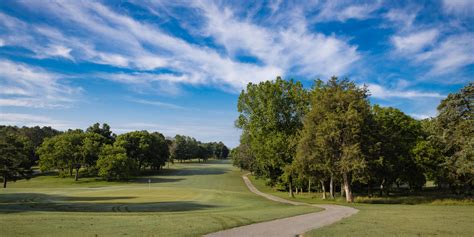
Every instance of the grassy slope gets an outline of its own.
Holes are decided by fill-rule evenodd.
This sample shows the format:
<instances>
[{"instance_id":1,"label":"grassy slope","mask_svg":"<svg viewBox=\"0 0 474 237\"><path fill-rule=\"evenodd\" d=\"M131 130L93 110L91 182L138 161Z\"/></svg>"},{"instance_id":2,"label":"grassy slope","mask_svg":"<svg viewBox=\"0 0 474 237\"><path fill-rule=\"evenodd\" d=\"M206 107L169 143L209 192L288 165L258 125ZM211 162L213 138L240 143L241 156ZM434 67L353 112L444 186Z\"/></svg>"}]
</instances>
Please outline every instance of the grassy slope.
<instances>
[{"instance_id":1,"label":"grassy slope","mask_svg":"<svg viewBox=\"0 0 474 237\"><path fill-rule=\"evenodd\" d=\"M125 183L110 183L89 178L84 178L78 184L68 178L59 178L52 176L40 176L27 181L10 182L8 188L0 191L0 223L2 236L65 236L115 236L120 235L143 236L197 236L219 230L241 225L310 212L318 210L275 203L257 196L249 192L240 178L240 173L230 166L228 162L213 161L213 164L177 164L159 176L151 176L151 190L148 186L148 177Z\"/></svg>"},{"instance_id":2,"label":"grassy slope","mask_svg":"<svg viewBox=\"0 0 474 237\"><path fill-rule=\"evenodd\" d=\"M411 205L397 204L352 204L351 206L360 210L358 214L354 215L335 224L308 232L304 236L436 236L474 236L474 205L434 205L435 203L443 204L450 203L441 201L430 204ZM342 200L328 201L320 200L319 195L315 197L312 195L297 195L295 200L311 203L330 203L346 205ZM252 177L251 179L255 186L262 191L288 199L288 194L283 192L276 191L264 185L263 180L256 180ZM456 204L463 204L463 202L456 202ZM472 202L465 203L472 204Z\"/></svg>"}]
</instances>

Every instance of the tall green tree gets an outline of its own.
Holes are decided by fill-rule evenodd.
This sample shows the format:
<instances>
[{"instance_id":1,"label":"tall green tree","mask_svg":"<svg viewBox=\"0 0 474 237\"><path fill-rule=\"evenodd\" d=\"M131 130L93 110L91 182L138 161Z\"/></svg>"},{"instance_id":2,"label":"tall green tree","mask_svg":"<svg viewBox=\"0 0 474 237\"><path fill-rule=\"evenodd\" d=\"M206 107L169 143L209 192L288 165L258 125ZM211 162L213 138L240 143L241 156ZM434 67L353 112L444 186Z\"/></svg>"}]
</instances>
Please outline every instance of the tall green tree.
<instances>
[{"instance_id":1,"label":"tall green tree","mask_svg":"<svg viewBox=\"0 0 474 237\"><path fill-rule=\"evenodd\" d=\"M168 144L164 135L158 132L154 132L150 134L153 136L152 141L152 149L150 152L150 158L148 161L148 163L152 169L158 170L165 166L165 165L169 158L170 154L169 148Z\"/></svg>"},{"instance_id":2,"label":"tall green tree","mask_svg":"<svg viewBox=\"0 0 474 237\"><path fill-rule=\"evenodd\" d=\"M31 145L25 137L22 137L16 134L1 132L0 135L0 174L3 181L3 188L7 188L7 181L14 181L19 178L29 178L32 173L31 168L31 163L29 159L29 153Z\"/></svg>"},{"instance_id":3,"label":"tall green tree","mask_svg":"<svg viewBox=\"0 0 474 237\"><path fill-rule=\"evenodd\" d=\"M48 139L46 139L37 151L40 157L39 165L41 170L45 170L58 169L63 171L68 170L71 177L74 170L75 172L75 181L79 180L79 171L82 167L87 165L87 152L84 152L84 143L85 133L80 130L69 130L69 131Z\"/></svg>"},{"instance_id":4,"label":"tall green tree","mask_svg":"<svg viewBox=\"0 0 474 237\"><path fill-rule=\"evenodd\" d=\"M288 81L281 78L277 77L275 81L266 81L258 84L248 83L246 90L242 91L238 100L238 111L240 114L236 122L236 126L240 128L249 135L249 144L255 157L256 167L261 175L269 179L272 184L281 181L282 170L286 165L291 163L295 155L297 131L302 128L302 123L303 117L308 108L309 103L308 94L300 82Z\"/></svg>"},{"instance_id":5,"label":"tall green tree","mask_svg":"<svg viewBox=\"0 0 474 237\"><path fill-rule=\"evenodd\" d=\"M422 167L418 164L413 156L412 150L416 146L419 139L422 135L422 130L421 123L407 115L398 109L390 107L382 107L375 105L372 110L375 123L375 129L371 132L378 142L377 147L371 155L369 161L368 167L370 176L369 181L380 185L380 195L384 191L388 192L393 183L408 183L411 188L420 188L425 182Z\"/></svg>"},{"instance_id":6,"label":"tall green tree","mask_svg":"<svg viewBox=\"0 0 474 237\"><path fill-rule=\"evenodd\" d=\"M370 105L368 101L367 89L358 87L355 83L345 79L341 80L333 76L326 84L320 80L316 81L312 91L311 105L311 109L305 117L304 126L298 146L298 154L302 160L309 159L313 162L320 164L318 169L331 175L338 174L342 175L347 202L352 202L353 198L351 184L354 179L358 177L366 165L366 155L363 151L363 147L366 145L362 135L368 131L367 123L370 118Z\"/></svg>"},{"instance_id":7,"label":"tall green tree","mask_svg":"<svg viewBox=\"0 0 474 237\"><path fill-rule=\"evenodd\" d=\"M470 193L471 186L473 186L474 178L474 113L473 109L474 105L474 83L471 82L463 88L457 93L450 93L446 99L442 100L438 108L439 114L436 119L438 136L444 145L443 153L446 159L444 166L448 171L448 178L452 185L464 186L467 193Z\"/></svg>"},{"instance_id":8,"label":"tall green tree","mask_svg":"<svg viewBox=\"0 0 474 237\"><path fill-rule=\"evenodd\" d=\"M89 133L93 133L98 134L104 137L107 144L111 144L115 141L116 135L111 131L111 127L106 123L103 123L101 127L99 123L95 123L86 129L86 132Z\"/></svg>"}]
</instances>

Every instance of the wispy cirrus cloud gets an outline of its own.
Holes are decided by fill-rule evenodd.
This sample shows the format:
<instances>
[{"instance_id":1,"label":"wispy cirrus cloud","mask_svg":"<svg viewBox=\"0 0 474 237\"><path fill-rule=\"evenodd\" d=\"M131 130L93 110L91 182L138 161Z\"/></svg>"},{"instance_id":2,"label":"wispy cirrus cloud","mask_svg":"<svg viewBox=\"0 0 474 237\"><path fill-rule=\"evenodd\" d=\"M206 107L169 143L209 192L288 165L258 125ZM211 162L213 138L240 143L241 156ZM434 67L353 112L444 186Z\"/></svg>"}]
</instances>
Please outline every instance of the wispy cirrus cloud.
<instances>
[{"instance_id":1,"label":"wispy cirrus cloud","mask_svg":"<svg viewBox=\"0 0 474 237\"><path fill-rule=\"evenodd\" d=\"M367 84L368 88L372 97L377 98L383 99L396 98L404 98L408 99L425 98L436 98L440 99L445 97L446 96L436 92L428 92L413 90L403 90L396 88L394 89L386 88L382 86L375 84Z\"/></svg>"},{"instance_id":2,"label":"wispy cirrus cloud","mask_svg":"<svg viewBox=\"0 0 474 237\"><path fill-rule=\"evenodd\" d=\"M474 3L470 0L444 0L442 1L443 9L444 11L449 14L454 14L469 17L474 17Z\"/></svg>"},{"instance_id":3,"label":"wispy cirrus cloud","mask_svg":"<svg viewBox=\"0 0 474 237\"><path fill-rule=\"evenodd\" d=\"M407 54L420 52L420 51L429 46L432 46L436 41L439 35L439 31L436 29L431 29L427 30L421 31L405 35L394 35L391 39L397 51L403 54Z\"/></svg>"},{"instance_id":4,"label":"wispy cirrus cloud","mask_svg":"<svg viewBox=\"0 0 474 237\"><path fill-rule=\"evenodd\" d=\"M474 34L470 33L455 35L448 37L430 50L420 53L415 57L416 61L430 64L432 68L430 72L432 74L443 74L455 72L468 65L474 64Z\"/></svg>"},{"instance_id":5,"label":"wispy cirrus cloud","mask_svg":"<svg viewBox=\"0 0 474 237\"><path fill-rule=\"evenodd\" d=\"M185 109L185 107L184 107L170 103L168 103L156 100L148 100L144 99L130 98L129 101L141 104L155 106L170 109Z\"/></svg>"},{"instance_id":6,"label":"wispy cirrus cloud","mask_svg":"<svg viewBox=\"0 0 474 237\"><path fill-rule=\"evenodd\" d=\"M336 37L311 32L304 28L268 28L250 20L243 20L235 16L231 10L211 2L206 3L205 7L198 7L203 13L204 23L195 30L213 38L226 49L229 54L223 54L217 49L194 44L165 32L155 25L145 21L140 21L122 12L118 12L100 3L94 2L52 2L42 7L42 14L51 19L58 20L64 25L74 25L74 30L80 34L69 35L70 30L66 28L61 30L43 25L33 25L22 22L23 30L15 30L10 27L6 27L10 34L28 38L22 45L35 52L39 57L52 56L81 61L87 61L115 66L150 74L150 70L165 68L176 72L181 75L179 83L189 83L197 85L210 84L238 91L248 83L274 79L278 75L283 75L290 71L307 76L341 74L348 71L353 63L359 59L357 48ZM238 53L245 51L262 63L241 62L238 58ZM23 4L34 12L38 2L28 2ZM44 37L44 41L35 41L36 36ZM280 57L283 53L287 57ZM167 78L159 76L155 78Z\"/></svg>"},{"instance_id":7,"label":"wispy cirrus cloud","mask_svg":"<svg viewBox=\"0 0 474 237\"><path fill-rule=\"evenodd\" d=\"M416 18L419 13L420 7L414 7L407 9L393 9L385 14L385 18L395 23L400 23L393 26L396 30L396 33L390 37L390 42L393 46L393 52L396 58L408 60L412 64L418 66L424 66L428 68L427 72L422 77L437 77L451 75L459 75L464 67L474 64L474 35L465 29L453 30L451 25L453 20L439 23L427 22L420 23L416 22ZM463 6L468 8L474 4L464 5L465 1L448 1L448 4L445 0L444 7L452 10Z\"/></svg>"},{"instance_id":8,"label":"wispy cirrus cloud","mask_svg":"<svg viewBox=\"0 0 474 237\"><path fill-rule=\"evenodd\" d=\"M73 97L79 94L82 89L70 86L60 81L66 76L47 71L41 68L32 66L25 64L0 59L0 84L2 88L0 91L0 106L28 107L37 108L43 108L66 107L70 105L73 101Z\"/></svg>"},{"instance_id":9,"label":"wispy cirrus cloud","mask_svg":"<svg viewBox=\"0 0 474 237\"><path fill-rule=\"evenodd\" d=\"M373 12L377 10L382 6L381 1L367 1L359 3L355 3L352 1L337 0L335 1L328 0L330 1L322 1L318 6L319 11L315 18L318 21L339 21L343 22L352 19L363 20L369 18L373 16Z\"/></svg>"}]
</instances>

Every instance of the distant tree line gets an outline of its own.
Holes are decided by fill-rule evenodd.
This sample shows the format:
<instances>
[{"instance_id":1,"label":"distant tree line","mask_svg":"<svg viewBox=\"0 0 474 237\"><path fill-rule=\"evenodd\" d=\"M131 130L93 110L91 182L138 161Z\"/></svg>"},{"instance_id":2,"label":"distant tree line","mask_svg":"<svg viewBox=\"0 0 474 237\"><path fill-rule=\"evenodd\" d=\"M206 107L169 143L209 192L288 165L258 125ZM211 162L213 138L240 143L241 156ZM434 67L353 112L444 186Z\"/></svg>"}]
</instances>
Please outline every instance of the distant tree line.
<instances>
[{"instance_id":1,"label":"distant tree line","mask_svg":"<svg viewBox=\"0 0 474 237\"><path fill-rule=\"evenodd\" d=\"M201 159L205 161L211 158L222 159L226 159L230 151L222 142L216 143L217 142L203 143L191 137L179 135L176 135L171 145L170 150L171 154L170 159L172 162L176 160L182 162L190 159L197 158L199 162Z\"/></svg>"},{"instance_id":2,"label":"distant tree line","mask_svg":"<svg viewBox=\"0 0 474 237\"><path fill-rule=\"evenodd\" d=\"M61 132L49 127L28 127L0 126L0 174L5 188L8 181L14 181L21 178L29 178L33 173L32 166L38 166L41 171L57 171L60 177L73 176L78 181L80 174L91 176L98 175L107 180L115 180L128 179L133 176L139 175L140 171L147 169L158 171L164 167L166 163L176 160L183 161L192 159L205 160L211 158L226 159L230 150L221 142L202 143L194 138L178 135L173 139L166 139L164 135L158 132L134 131L118 135L112 133L109 125L96 123L85 130L78 129Z\"/></svg>"},{"instance_id":3,"label":"distant tree line","mask_svg":"<svg viewBox=\"0 0 474 237\"><path fill-rule=\"evenodd\" d=\"M362 192L372 195L375 189L382 195L388 195L393 186L407 185L412 190L420 190L427 180L433 181L440 187L450 187L454 192L470 195L474 180L474 123L473 117L474 83L469 83L460 92L451 94L439 104L437 117L417 121L396 108L371 105L368 99L370 94L366 87L360 87L351 81L334 77L326 82L317 79L311 89L305 89L300 82L288 81L279 77L274 81L268 81L257 84L249 83L239 96L238 105L239 117L235 123L242 131L239 146L232 150L231 156L235 165L266 179L269 185L286 188L292 197L294 191L311 190L315 187L322 191L324 199L328 188L330 197L334 197L334 193L337 185L348 202L353 202L353 191Z\"/></svg>"}]
</instances>

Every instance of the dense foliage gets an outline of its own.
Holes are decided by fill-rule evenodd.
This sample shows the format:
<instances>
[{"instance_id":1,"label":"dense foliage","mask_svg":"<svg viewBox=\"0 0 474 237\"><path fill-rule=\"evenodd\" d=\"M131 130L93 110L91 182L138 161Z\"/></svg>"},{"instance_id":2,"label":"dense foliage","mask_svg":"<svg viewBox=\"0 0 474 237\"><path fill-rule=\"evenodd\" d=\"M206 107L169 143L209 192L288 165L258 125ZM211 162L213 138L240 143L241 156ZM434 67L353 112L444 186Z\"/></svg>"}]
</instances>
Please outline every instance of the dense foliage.
<instances>
[{"instance_id":1,"label":"dense foliage","mask_svg":"<svg viewBox=\"0 0 474 237\"><path fill-rule=\"evenodd\" d=\"M265 178L269 184L286 188L292 196L292 191L304 188L309 191L319 183L325 199L328 186L332 198L337 185L348 202L353 201L352 189L373 195L372 191L378 189L379 195L388 194L393 187L405 186L412 190L420 190L427 180L434 181L440 188L449 187L459 193L470 195L473 184L474 166L474 132L473 113L474 83L467 84L459 93L451 94L439 104L437 117L423 120L416 120L395 108L369 105L369 91L364 87L358 87L354 82L334 77L325 83L318 79L310 90L306 90L298 83L281 79L254 84L250 83L245 91L240 94L238 108L240 115L236 122L242 133L239 146L232 150L231 154L234 165L253 172L258 176Z\"/></svg>"},{"instance_id":2,"label":"dense foliage","mask_svg":"<svg viewBox=\"0 0 474 237\"><path fill-rule=\"evenodd\" d=\"M302 127L302 119L308 107L308 93L303 89L303 85L299 82L289 81L284 80L279 77L274 81L268 81L257 84L249 83L245 91L240 94L238 101L238 110L241 114L236 122L237 127L243 129L248 137L246 141L251 146L253 155L256 161L257 171L269 178L272 183L280 182L280 178L283 173L283 167L291 163L295 155L297 131Z\"/></svg>"},{"instance_id":3,"label":"dense foliage","mask_svg":"<svg viewBox=\"0 0 474 237\"><path fill-rule=\"evenodd\" d=\"M15 180L19 178L28 178L31 174L31 162L29 158L31 148L31 145L25 137L22 137L16 134L9 134L0 129L0 174L3 180L3 186L5 189L7 185L7 181Z\"/></svg>"}]
</instances>

